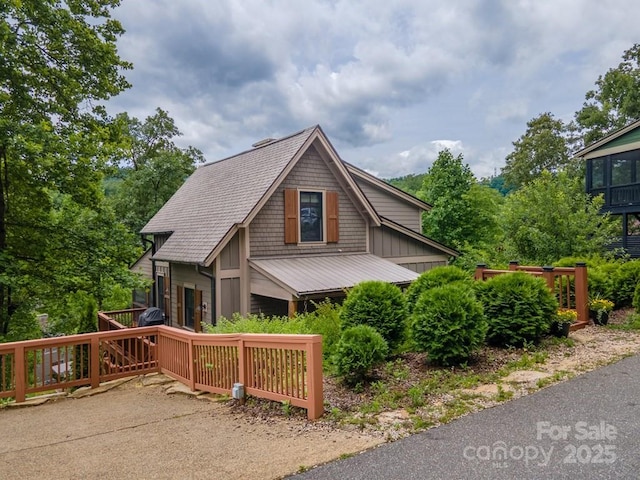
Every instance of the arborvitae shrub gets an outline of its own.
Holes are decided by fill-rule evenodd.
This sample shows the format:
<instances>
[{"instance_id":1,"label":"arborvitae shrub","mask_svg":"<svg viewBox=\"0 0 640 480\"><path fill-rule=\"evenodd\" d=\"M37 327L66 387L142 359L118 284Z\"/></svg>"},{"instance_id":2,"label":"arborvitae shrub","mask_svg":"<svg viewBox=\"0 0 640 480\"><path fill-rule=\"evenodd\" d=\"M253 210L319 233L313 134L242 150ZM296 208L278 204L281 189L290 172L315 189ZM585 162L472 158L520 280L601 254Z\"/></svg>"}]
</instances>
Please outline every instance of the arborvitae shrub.
<instances>
[{"instance_id":1,"label":"arborvitae shrub","mask_svg":"<svg viewBox=\"0 0 640 480\"><path fill-rule=\"evenodd\" d=\"M377 330L392 348L398 345L402 340L407 316L406 302L403 293L397 286L381 281L365 281L353 287L348 293L342 307L340 316L343 328L358 325L369 325Z\"/></svg>"},{"instance_id":2,"label":"arborvitae shrub","mask_svg":"<svg viewBox=\"0 0 640 480\"><path fill-rule=\"evenodd\" d=\"M487 325L483 312L482 304L476 299L472 286L459 282L429 289L421 294L414 309L411 326L412 337L418 349L427 352L430 360L435 363L447 366L458 365L467 361L475 350L484 343Z\"/></svg>"},{"instance_id":3,"label":"arborvitae shrub","mask_svg":"<svg viewBox=\"0 0 640 480\"><path fill-rule=\"evenodd\" d=\"M364 380L374 367L384 361L388 354L388 347L387 343L377 330L367 325L357 325L344 330L341 337L336 346L333 361L336 372L347 384L355 384Z\"/></svg>"},{"instance_id":4,"label":"arborvitae shrub","mask_svg":"<svg viewBox=\"0 0 640 480\"><path fill-rule=\"evenodd\" d=\"M542 335L548 332L559 304L542 279L523 272L515 272L496 276L484 282L476 282L476 293L483 305L488 324L487 339L490 344L504 347L511 346L518 347L528 343L538 343Z\"/></svg>"},{"instance_id":5,"label":"arborvitae shrub","mask_svg":"<svg viewBox=\"0 0 640 480\"><path fill-rule=\"evenodd\" d=\"M410 314L414 311L418 300L422 293L432 288L441 286L460 281L471 284L472 280L470 274L455 266L440 266L427 271L421 274L408 288L406 294L408 310Z\"/></svg>"}]
</instances>

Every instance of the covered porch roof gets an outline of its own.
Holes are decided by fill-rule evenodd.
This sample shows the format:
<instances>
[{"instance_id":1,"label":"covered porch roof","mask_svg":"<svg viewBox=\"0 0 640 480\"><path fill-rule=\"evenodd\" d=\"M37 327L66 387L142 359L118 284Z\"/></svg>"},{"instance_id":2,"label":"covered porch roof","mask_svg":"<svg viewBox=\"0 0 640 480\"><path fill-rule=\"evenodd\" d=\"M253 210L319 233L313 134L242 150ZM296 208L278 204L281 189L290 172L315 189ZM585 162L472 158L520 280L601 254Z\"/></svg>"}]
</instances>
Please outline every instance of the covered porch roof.
<instances>
[{"instance_id":1,"label":"covered porch roof","mask_svg":"<svg viewBox=\"0 0 640 480\"><path fill-rule=\"evenodd\" d=\"M377 280L400 285L407 284L416 279L419 274L372 254L362 253L356 254L325 255L259 259L248 259L252 269L251 282L251 293L286 300L294 300L304 297L339 292L366 280Z\"/></svg>"}]
</instances>

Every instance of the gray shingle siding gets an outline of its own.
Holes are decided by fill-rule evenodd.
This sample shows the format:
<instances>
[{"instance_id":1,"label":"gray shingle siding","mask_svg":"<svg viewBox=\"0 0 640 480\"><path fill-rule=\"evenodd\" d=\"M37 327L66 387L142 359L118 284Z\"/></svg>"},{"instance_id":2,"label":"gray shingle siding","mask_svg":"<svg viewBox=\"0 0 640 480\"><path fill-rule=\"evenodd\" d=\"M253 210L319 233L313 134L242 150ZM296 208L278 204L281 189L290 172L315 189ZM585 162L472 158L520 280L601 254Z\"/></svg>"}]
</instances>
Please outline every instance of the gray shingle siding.
<instances>
[{"instance_id":1,"label":"gray shingle siding","mask_svg":"<svg viewBox=\"0 0 640 480\"><path fill-rule=\"evenodd\" d=\"M251 256L268 256L295 255L313 253L336 253L340 250L345 253L350 252L366 252L366 223L314 147L311 147L302 157L273 195L250 224ZM284 245L284 190L288 188L315 188L330 191L337 191L339 196L339 242L322 245Z\"/></svg>"},{"instance_id":2,"label":"gray shingle siding","mask_svg":"<svg viewBox=\"0 0 640 480\"><path fill-rule=\"evenodd\" d=\"M355 178L356 182L379 215L387 218L416 232L421 233L421 210L417 207L401 200L401 199L373 186L359 178Z\"/></svg>"},{"instance_id":3,"label":"gray shingle siding","mask_svg":"<svg viewBox=\"0 0 640 480\"><path fill-rule=\"evenodd\" d=\"M370 231L371 253L384 258L401 257L426 256L441 255L445 263L448 258L440 251L425 244L394 231L391 229L383 226L378 228L372 228Z\"/></svg>"}]
</instances>

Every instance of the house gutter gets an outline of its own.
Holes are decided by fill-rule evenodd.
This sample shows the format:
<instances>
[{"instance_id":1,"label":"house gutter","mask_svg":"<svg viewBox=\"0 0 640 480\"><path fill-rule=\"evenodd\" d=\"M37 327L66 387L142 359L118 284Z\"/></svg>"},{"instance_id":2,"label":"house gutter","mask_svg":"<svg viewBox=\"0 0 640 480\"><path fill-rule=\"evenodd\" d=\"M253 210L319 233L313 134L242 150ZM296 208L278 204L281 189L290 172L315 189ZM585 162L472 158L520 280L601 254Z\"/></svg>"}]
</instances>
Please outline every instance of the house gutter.
<instances>
[{"instance_id":1,"label":"house gutter","mask_svg":"<svg viewBox=\"0 0 640 480\"><path fill-rule=\"evenodd\" d=\"M157 300L156 295L157 297L156 286L156 270L154 256L156 252L155 249L155 242L146 238L145 234L141 234L141 240L143 245L150 244L151 248L152 258L151 256L152 271L152 275L153 285L151 291L151 306L156 306Z\"/></svg>"},{"instance_id":2,"label":"house gutter","mask_svg":"<svg viewBox=\"0 0 640 480\"><path fill-rule=\"evenodd\" d=\"M210 308L212 325L216 325L216 284L214 275L204 270L202 270L202 266L197 263L196 268L197 273L206 277L211 280L211 304Z\"/></svg>"}]
</instances>

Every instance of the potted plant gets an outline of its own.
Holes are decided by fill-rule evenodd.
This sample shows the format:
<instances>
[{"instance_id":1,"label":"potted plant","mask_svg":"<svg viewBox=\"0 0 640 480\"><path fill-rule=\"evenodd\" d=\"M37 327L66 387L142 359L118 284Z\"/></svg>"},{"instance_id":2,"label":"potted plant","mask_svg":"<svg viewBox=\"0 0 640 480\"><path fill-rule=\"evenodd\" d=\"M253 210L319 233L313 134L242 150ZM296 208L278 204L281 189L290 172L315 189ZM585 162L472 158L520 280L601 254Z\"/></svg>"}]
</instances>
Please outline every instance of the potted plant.
<instances>
[{"instance_id":1,"label":"potted plant","mask_svg":"<svg viewBox=\"0 0 640 480\"><path fill-rule=\"evenodd\" d=\"M552 324L552 334L558 337L568 337L570 328L571 325L576 322L577 318L577 313L575 310L563 309L559 309L556 313L554 322Z\"/></svg>"},{"instance_id":2,"label":"potted plant","mask_svg":"<svg viewBox=\"0 0 640 480\"><path fill-rule=\"evenodd\" d=\"M596 325L605 325L608 323L609 315L614 305L612 301L598 297L595 297L589 301L589 315Z\"/></svg>"}]
</instances>

